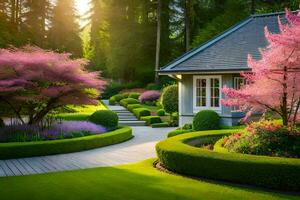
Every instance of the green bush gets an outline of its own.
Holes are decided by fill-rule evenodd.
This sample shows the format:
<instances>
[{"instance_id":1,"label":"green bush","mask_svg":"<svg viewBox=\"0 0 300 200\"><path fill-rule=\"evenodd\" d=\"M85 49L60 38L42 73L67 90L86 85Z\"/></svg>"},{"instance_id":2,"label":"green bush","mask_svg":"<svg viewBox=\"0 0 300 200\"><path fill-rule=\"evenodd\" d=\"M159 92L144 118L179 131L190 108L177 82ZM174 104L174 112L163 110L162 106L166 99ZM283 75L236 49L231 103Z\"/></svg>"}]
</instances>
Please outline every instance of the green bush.
<instances>
[{"instance_id":1,"label":"green bush","mask_svg":"<svg viewBox=\"0 0 300 200\"><path fill-rule=\"evenodd\" d=\"M195 131L210 130L216 130L220 128L220 118L219 116L215 111L211 110L202 110L196 114L193 120L193 128Z\"/></svg>"},{"instance_id":2,"label":"green bush","mask_svg":"<svg viewBox=\"0 0 300 200\"><path fill-rule=\"evenodd\" d=\"M130 93L128 97L130 98L139 99L140 93Z\"/></svg>"},{"instance_id":3,"label":"green bush","mask_svg":"<svg viewBox=\"0 0 300 200\"><path fill-rule=\"evenodd\" d=\"M179 135L186 133L195 132L191 129L182 129L180 128L169 132L167 135L168 138L171 137Z\"/></svg>"},{"instance_id":4,"label":"green bush","mask_svg":"<svg viewBox=\"0 0 300 200\"><path fill-rule=\"evenodd\" d=\"M170 117L170 123L169 121L170 126L174 126L174 127L178 126L179 119L179 115L178 112L175 112L171 114Z\"/></svg>"},{"instance_id":5,"label":"green bush","mask_svg":"<svg viewBox=\"0 0 300 200\"><path fill-rule=\"evenodd\" d=\"M116 102L120 102L122 99L126 99L125 98L122 94L118 94L113 96L114 97Z\"/></svg>"},{"instance_id":6,"label":"green bush","mask_svg":"<svg viewBox=\"0 0 300 200\"><path fill-rule=\"evenodd\" d=\"M165 127L169 127L169 123L165 122L161 122L163 123L155 123L150 126L153 128L158 128Z\"/></svg>"},{"instance_id":7,"label":"green bush","mask_svg":"<svg viewBox=\"0 0 300 200\"><path fill-rule=\"evenodd\" d=\"M137 108L133 109L133 112L135 116L139 119L142 117L146 116L150 116L151 115L151 111L149 109L145 108Z\"/></svg>"},{"instance_id":8,"label":"green bush","mask_svg":"<svg viewBox=\"0 0 300 200\"><path fill-rule=\"evenodd\" d=\"M47 141L30 142L8 143L0 143L0 159L11 159L15 158L28 157L49 155L67 153L75 152L92 149L115 144L123 142L128 140L132 138L132 129L129 127L120 127L119 129L109 132L102 134L70 139L51 140Z\"/></svg>"},{"instance_id":9,"label":"green bush","mask_svg":"<svg viewBox=\"0 0 300 200\"><path fill-rule=\"evenodd\" d=\"M160 116L165 116L166 115L165 110L161 109L160 108L157 112L157 115Z\"/></svg>"},{"instance_id":10,"label":"green bush","mask_svg":"<svg viewBox=\"0 0 300 200\"><path fill-rule=\"evenodd\" d=\"M142 105L138 104L129 104L127 107L127 109L131 112L133 112L133 109L138 108L142 108Z\"/></svg>"},{"instance_id":11,"label":"green bush","mask_svg":"<svg viewBox=\"0 0 300 200\"><path fill-rule=\"evenodd\" d=\"M140 120L146 121L146 125L149 125L147 126L157 123L161 123L162 121L160 117L158 116L145 116L140 118L142 119Z\"/></svg>"},{"instance_id":12,"label":"green bush","mask_svg":"<svg viewBox=\"0 0 300 200\"><path fill-rule=\"evenodd\" d=\"M300 191L300 159L262 156L234 153L222 153L216 152L203 148L196 148L186 144L196 140L198 145L206 145L208 141L212 144L219 139L236 131L237 130L218 130L214 131L204 131L191 133L169 138L160 142L156 145L156 149L159 160L167 169L190 176L206 178L221 181L227 181L242 184L249 184L274 189L293 191Z\"/></svg>"},{"instance_id":13,"label":"green bush","mask_svg":"<svg viewBox=\"0 0 300 200\"><path fill-rule=\"evenodd\" d=\"M113 130L117 128L118 126L118 115L114 112L110 110L100 110L95 112L89 117L89 121L93 122L93 123L101 125L111 130Z\"/></svg>"},{"instance_id":14,"label":"green bush","mask_svg":"<svg viewBox=\"0 0 300 200\"><path fill-rule=\"evenodd\" d=\"M116 104L116 100L115 97L110 97L109 100L109 105L115 105Z\"/></svg>"},{"instance_id":15,"label":"green bush","mask_svg":"<svg viewBox=\"0 0 300 200\"><path fill-rule=\"evenodd\" d=\"M165 88L164 89L161 98L161 103L165 111L168 113L178 112L178 86L176 85L171 85Z\"/></svg>"},{"instance_id":16,"label":"green bush","mask_svg":"<svg viewBox=\"0 0 300 200\"><path fill-rule=\"evenodd\" d=\"M120 105L124 106L125 107L126 107L130 104L139 104L139 101L137 99L129 98L125 98L127 99L123 99L120 101Z\"/></svg>"}]
</instances>

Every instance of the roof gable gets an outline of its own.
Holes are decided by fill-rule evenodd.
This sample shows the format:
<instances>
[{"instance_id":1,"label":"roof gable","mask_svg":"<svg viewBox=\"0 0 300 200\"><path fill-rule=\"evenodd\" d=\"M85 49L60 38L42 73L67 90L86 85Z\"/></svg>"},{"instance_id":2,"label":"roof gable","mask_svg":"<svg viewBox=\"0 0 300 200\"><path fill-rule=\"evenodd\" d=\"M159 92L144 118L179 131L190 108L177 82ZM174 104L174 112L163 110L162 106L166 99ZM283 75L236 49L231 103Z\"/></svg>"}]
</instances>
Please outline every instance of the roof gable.
<instances>
[{"instance_id":1,"label":"roof gable","mask_svg":"<svg viewBox=\"0 0 300 200\"><path fill-rule=\"evenodd\" d=\"M254 15L236 25L209 41L185 54L174 61L167 65L159 71L160 73L191 72L216 71L234 71L249 70L247 63L247 57L249 53L253 55L254 58L258 59L260 58L259 49L267 46L267 41L264 35L264 28L266 25L272 33L279 33L278 20L278 16L286 23L284 12L280 13L265 14L259 15Z\"/></svg>"}]
</instances>

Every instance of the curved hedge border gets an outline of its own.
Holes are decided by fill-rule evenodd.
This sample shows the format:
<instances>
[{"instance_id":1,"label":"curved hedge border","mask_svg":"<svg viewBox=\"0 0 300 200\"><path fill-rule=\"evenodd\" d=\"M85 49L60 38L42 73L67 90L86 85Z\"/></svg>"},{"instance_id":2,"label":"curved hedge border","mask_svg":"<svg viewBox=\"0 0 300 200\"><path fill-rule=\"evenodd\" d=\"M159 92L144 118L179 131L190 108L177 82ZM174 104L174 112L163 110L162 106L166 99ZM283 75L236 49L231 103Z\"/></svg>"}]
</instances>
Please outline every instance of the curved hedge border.
<instances>
[{"instance_id":1,"label":"curved hedge border","mask_svg":"<svg viewBox=\"0 0 300 200\"><path fill-rule=\"evenodd\" d=\"M300 159L286 158L259 156L235 153L221 152L217 152L201 148L194 147L188 144L190 144L196 141L198 143L207 144L207 142L215 142L224 136L236 131L238 130L220 130L216 131L206 131L189 133L169 138L157 144L156 147L157 154L161 163L169 169L179 173L199 177L203 177L211 179L229 181L237 183L248 184L275 189L293 191L300 191Z\"/></svg>"},{"instance_id":2,"label":"curved hedge border","mask_svg":"<svg viewBox=\"0 0 300 200\"><path fill-rule=\"evenodd\" d=\"M133 137L132 133L132 129L129 127L120 127L119 129L109 132L103 134L88 136L77 138L56 140L50 141L46 141L28 142L0 143L0 159L10 159L14 158L27 157L49 155L76 152L106 146L123 142L128 140Z\"/></svg>"}]
</instances>

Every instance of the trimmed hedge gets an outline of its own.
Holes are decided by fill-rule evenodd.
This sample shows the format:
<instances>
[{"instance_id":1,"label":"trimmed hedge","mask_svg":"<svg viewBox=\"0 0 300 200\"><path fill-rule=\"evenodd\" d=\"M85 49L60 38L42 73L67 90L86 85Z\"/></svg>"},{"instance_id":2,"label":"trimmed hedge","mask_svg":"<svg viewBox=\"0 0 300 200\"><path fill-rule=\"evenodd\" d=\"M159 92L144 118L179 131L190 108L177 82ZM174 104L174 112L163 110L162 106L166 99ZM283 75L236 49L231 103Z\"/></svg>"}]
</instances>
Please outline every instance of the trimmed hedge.
<instances>
[{"instance_id":1,"label":"trimmed hedge","mask_svg":"<svg viewBox=\"0 0 300 200\"><path fill-rule=\"evenodd\" d=\"M165 116L166 114L164 109L160 109L157 111L157 115L160 116Z\"/></svg>"},{"instance_id":2,"label":"trimmed hedge","mask_svg":"<svg viewBox=\"0 0 300 200\"><path fill-rule=\"evenodd\" d=\"M90 121L96 124L101 125L111 130L113 130L117 128L118 126L118 115L114 112L110 110L100 110L95 112L89 117L89 121Z\"/></svg>"},{"instance_id":3,"label":"trimmed hedge","mask_svg":"<svg viewBox=\"0 0 300 200\"><path fill-rule=\"evenodd\" d=\"M150 116L151 115L151 111L149 109L145 108L137 108L133 109L133 112L135 116L139 119L142 117L146 116Z\"/></svg>"},{"instance_id":4,"label":"trimmed hedge","mask_svg":"<svg viewBox=\"0 0 300 200\"><path fill-rule=\"evenodd\" d=\"M178 112L178 86L176 85L172 85L165 87L161 96L161 103L165 111L168 113Z\"/></svg>"},{"instance_id":5,"label":"trimmed hedge","mask_svg":"<svg viewBox=\"0 0 300 200\"><path fill-rule=\"evenodd\" d=\"M127 98L123 96L125 95L119 94L112 96L115 98L116 102L120 102L121 100Z\"/></svg>"},{"instance_id":6,"label":"trimmed hedge","mask_svg":"<svg viewBox=\"0 0 300 200\"><path fill-rule=\"evenodd\" d=\"M194 132L193 131L192 129L175 129L177 130L170 131L167 135L168 139L170 137L172 137L186 133Z\"/></svg>"},{"instance_id":7,"label":"trimmed hedge","mask_svg":"<svg viewBox=\"0 0 300 200\"><path fill-rule=\"evenodd\" d=\"M130 104L139 104L140 103L137 99L131 98L125 98L127 99L123 99L120 101L120 105L124 106L125 107L126 107Z\"/></svg>"},{"instance_id":8,"label":"trimmed hedge","mask_svg":"<svg viewBox=\"0 0 300 200\"><path fill-rule=\"evenodd\" d=\"M157 123L161 123L162 121L160 117L158 116L145 116L140 118L142 119L140 120L146 121L146 125L150 126L151 125Z\"/></svg>"},{"instance_id":9,"label":"trimmed hedge","mask_svg":"<svg viewBox=\"0 0 300 200\"><path fill-rule=\"evenodd\" d=\"M150 126L153 128L158 128L165 127L169 127L169 123L167 122L163 122L161 123L155 123Z\"/></svg>"},{"instance_id":10,"label":"trimmed hedge","mask_svg":"<svg viewBox=\"0 0 300 200\"><path fill-rule=\"evenodd\" d=\"M109 97L109 105L116 105L116 101L115 97L111 97L110 99Z\"/></svg>"},{"instance_id":11,"label":"trimmed hedge","mask_svg":"<svg viewBox=\"0 0 300 200\"><path fill-rule=\"evenodd\" d=\"M197 131L212 130L216 130L220 128L220 118L218 114L215 111L211 110L202 110L196 114L193 120L193 129Z\"/></svg>"},{"instance_id":12,"label":"trimmed hedge","mask_svg":"<svg viewBox=\"0 0 300 200\"><path fill-rule=\"evenodd\" d=\"M9 143L0 143L0 159L11 159L15 158L28 157L49 155L67 153L75 152L92 149L119 143L129 140L133 137L132 133L132 129L129 127L120 127L119 129L109 132L97 135L87 136L78 138L66 139L47 141L29 142Z\"/></svg>"},{"instance_id":13,"label":"trimmed hedge","mask_svg":"<svg viewBox=\"0 0 300 200\"><path fill-rule=\"evenodd\" d=\"M129 98L133 98L138 100L140 96L140 93L130 93L128 97Z\"/></svg>"},{"instance_id":14,"label":"trimmed hedge","mask_svg":"<svg viewBox=\"0 0 300 200\"><path fill-rule=\"evenodd\" d=\"M197 140L197 144L205 144L215 142L222 137L236 131L237 130L219 130L217 131L206 131L190 133L166 139L157 144L156 147L157 154L161 163L167 168L173 171L184 174L197 177L203 177L211 179L261 186L268 188L291 191L300 191L300 159L273 157L261 156L233 153L225 153L215 152L207 149L194 147L187 144Z\"/></svg>"},{"instance_id":15,"label":"trimmed hedge","mask_svg":"<svg viewBox=\"0 0 300 200\"><path fill-rule=\"evenodd\" d=\"M130 104L127 106L127 110L130 110L128 111L133 112L133 109L140 108L142 108L142 105L138 104Z\"/></svg>"}]
</instances>

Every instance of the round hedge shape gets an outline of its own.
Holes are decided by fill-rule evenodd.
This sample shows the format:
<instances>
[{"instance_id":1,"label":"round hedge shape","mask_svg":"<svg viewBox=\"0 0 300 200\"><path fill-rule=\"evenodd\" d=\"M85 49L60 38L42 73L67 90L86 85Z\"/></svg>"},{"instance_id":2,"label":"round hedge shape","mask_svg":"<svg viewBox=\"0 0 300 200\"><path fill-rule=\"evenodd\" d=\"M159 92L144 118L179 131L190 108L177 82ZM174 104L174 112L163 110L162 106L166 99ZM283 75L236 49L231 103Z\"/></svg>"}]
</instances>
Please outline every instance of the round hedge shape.
<instances>
[{"instance_id":1,"label":"round hedge shape","mask_svg":"<svg viewBox=\"0 0 300 200\"><path fill-rule=\"evenodd\" d=\"M116 101L119 102L123 99L125 98L122 94L118 94L113 96Z\"/></svg>"},{"instance_id":2,"label":"round hedge shape","mask_svg":"<svg viewBox=\"0 0 300 200\"><path fill-rule=\"evenodd\" d=\"M127 106L127 110L131 112L133 112L133 109L140 108L142 108L142 105L138 104L130 104Z\"/></svg>"},{"instance_id":3,"label":"round hedge shape","mask_svg":"<svg viewBox=\"0 0 300 200\"><path fill-rule=\"evenodd\" d=\"M160 116L165 116L166 114L164 109L160 109L157 111L157 115Z\"/></svg>"},{"instance_id":4,"label":"round hedge shape","mask_svg":"<svg viewBox=\"0 0 300 200\"><path fill-rule=\"evenodd\" d=\"M212 130L216 130L220 128L220 118L218 114L215 111L211 110L202 110L196 114L193 120L193 128L195 131Z\"/></svg>"},{"instance_id":5,"label":"round hedge shape","mask_svg":"<svg viewBox=\"0 0 300 200\"><path fill-rule=\"evenodd\" d=\"M130 93L128 97L128 98L139 99L140 95L140 93Z\"/></svg>"},{"instance_id":6,"label":"round hedge shape","mask_svg":"<svg viewBox=\"0 0 300 200\"><path fill-rule=\"evenodd\" d=\"M89 121L93 122L93 123L101 125L111 130L113 130L117 128L118 126L118 115L114 112L110 110L100 110L95 112L89 117Z\"/></svg>"},{"instance_id":7,"label":"round hedge shape","mask_svg":"<svg viewBox=\"0 0 300 200\"><path fill-rule=\"evenodd\" d=\"M115 97L111 97L109 100L109 105L115 105L116 104L116 100Z\"/></svg>"},{"instance_id":8,"label":"round hedge shape","mask_svg":"<svg viewBox=\"0 0 300 200\"><path fill-rule=\"evenodd\" d=\"M176 85L172 85L170 86L166 86L168 87L164 88L161 98L161 103L165 111L168 113L178 112L178 86Z\"/></svg>"},{"instance_id":9,"label":"round hedge shape","mask_svg":"<svg viewBox=\"0 0 300 200\"><path fill-rule=\"evenodd\" d=\"M276 157L260 156L236 153L227 153L223 151L222 152L209 150L205 148L196 148L190 145L195 141L197 145L207 145L208 143L213 144L221 138L240 130L215 130L213 131L203 131L191 133L188 133L169 138L160 142L156 145L156 149L159 160L167 169L173 171L191 176L212 179L220 181L227 181L242 184L247 184L288 191L300 191L300 159Z\"/></svg>"},{"instance_id":10,"label":"round hedge shape","mask_svg":"<svg viewBox=\"0 0 300 200\"><path fill-rule=\"evenodd\" d=\"M120 105L124 106L125 107L126 107L131 104L139 104L140 103L137 99L131 98L125 98L127 99L123 99L120 101Z\"/></svg>"}]
</instances>

